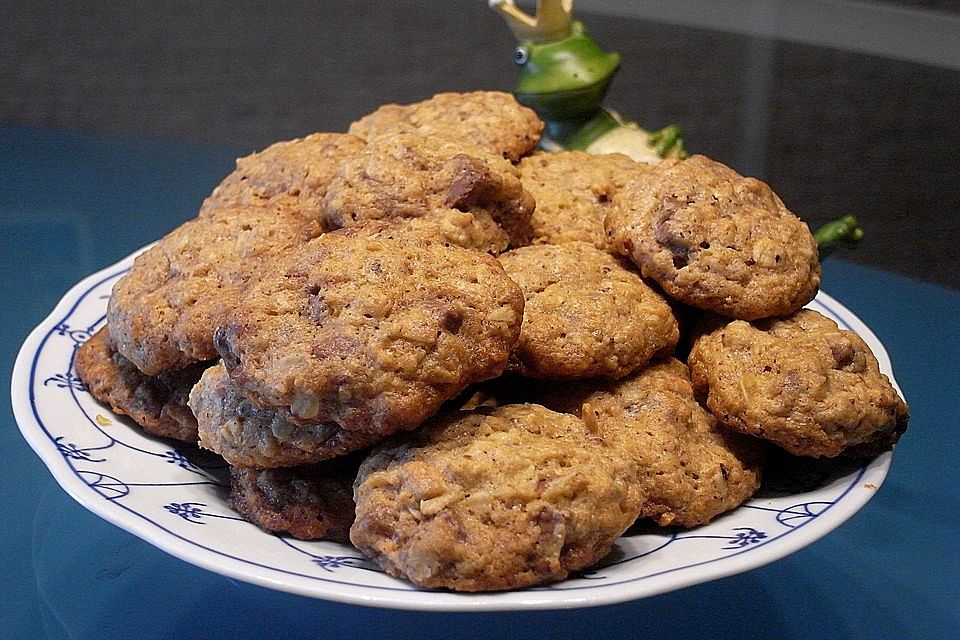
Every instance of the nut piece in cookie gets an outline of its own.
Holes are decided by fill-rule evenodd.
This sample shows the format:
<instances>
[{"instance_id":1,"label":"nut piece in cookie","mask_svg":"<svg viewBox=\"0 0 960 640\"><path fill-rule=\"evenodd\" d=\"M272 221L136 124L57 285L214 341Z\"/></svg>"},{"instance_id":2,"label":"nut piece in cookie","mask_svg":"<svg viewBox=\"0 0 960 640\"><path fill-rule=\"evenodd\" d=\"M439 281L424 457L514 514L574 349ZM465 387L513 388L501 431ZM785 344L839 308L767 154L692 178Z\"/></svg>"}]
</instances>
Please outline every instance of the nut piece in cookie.
<instances>
[{"instance_id":1,"label":"nut piece in cookie","mask_svg":"<svg viewBox=\"0 0 960 640\"><path fill-rule=\"evenodd\" d=\"M77 350L74 366L89 391L97 400L109 404L115 413L129 416L148 434L193 443L198 441L197 422L187 404L188 393L209 363L197 363L184 369L147 377L115 349L106 327L102 327Z\"/></svg>"},{"instance_id":2,"label":"nut piece in cookie","mask_svg":"<svg viewBox=\"0 0 960 640\"><path fill-rule=\"evenodd\" d=\"M635 519L639 509L638 497L630 481L627 465L609 453L610 447L578 418L533 405L510 405L489 411L458 412L437 417L425 426L374 451L361 467L355 489L358 516L351 530L351 542L392 575L407 578L419 586L468 591L515 589L564 579L569 573L598 563L610 550L614 542Z\"/></svg>"},{"instance_id":3,"label":"nut piece in cookie","mask_svg":"<svg viewBox=\"0 0 960 640\"><path fill-rule=\"evenodd\" d=\"M317 220L322 220L323 200L340 164L345 158L364 149L365 142L353 135L337 133L316 133L297 139L278 142L261 151L237 160L235 170L227 176L205 201L200 211L201 216L224 206L239 204L263 206L280 201L299 212L302 216Z\"/></svg>"},{"instance_id":4,"label":"nut piece in cookie","mask_svg":"<svg viewBox=\"0 0 960 640\"><path fill-rule=\"evenodd\" d=\"M907 427L908 408L885 375L880 372L878 362L864 341L854 333L839 329L835 322L812 310L802 310L787 318L750 323L735 321L697 337L689 357L694 384L698 393L706 395L707 405L720 422L727 427L770 440L796 455L831 457L839 455L871 456L891 447Z\"/></svg>"},{"instance_id":5,"label":"nut piece in cookie","mask_svg":"<svg viewBox=\"0 0 960 640\"><path fill-rule=\"evenodd\" d=\"M594 155L579 151L560 151L548 153L535 153L521 159L518 165L523 186L535 198L536 206L531 219L532 244L560 244L573 241L590 242L599 249L612 250L604 229L604 220L614 195L630 180L638 180L650 172L650 166L636 162L623 154Z\"/></svg>"},{"instance_id":6,"label":"nut piece in cookie","mask_svg":"<svg viewBox=\"0 0 960 640\"><path fill-rule=\"evenodd\" d=\"M307 425L332 421L347 431L386 434L415 427L470 384L500 375L519 336L523 310L523 294L495 259L482 253L445 245L434 237L380 223L331 232L309 242L261 278L216 331L216 344L233 381L256 406L289 410L292 421Z\"/></svg>"},{"instance_id":7,"label":"nut piece in cookie","mask_svg":"<svg viewBox=\"0 0 960 640\"><path fill-rule=\"evenodd\" d=\"M148 376L218 357L213 344L213 332L249 286L268 270L269 263L322 233L321 225L286 207L260 207L249 205L230 205L184 223L135 259L132 269L114 285L107 312L109 330L119 352Z\"/></svg>"},{"instance_id":8,"label":"nut piece in cookie","mask_svg":"<svg viewBox=\"0 0 960 640\"><path fill-rule=\"evenodd\" d=\"M585 242L573 242L560 245L537 245L520 248L501 255L500 260L506 272L524 290L525 308L520 340L511 357L510 369L525 376L545 378L623 377L659 354L669 353L677 343L679 336L678 324L670 307L663 298L617 258Z\"/></svg>"},{"instance_id":9,"label":"nut piece in cookie","mask_svg":"<svg viewBox=\"0 0 960 640\"><path fill-rule=\"evenodd\" d=\"M303 425L292 422L288 409L260 409L242 395L221 363L209 368L189 394L189 405L196 416L200 445L221 455L231 466L246 468L292 467L324 460L366 447L381 439L382 435L375 431L346 431L333 422L319 422Z\"/></svg>"},{"instance_id":10,"label":"nut piece in cookie","mask_svg":"<svg viewBox=\"0 0 960 640\"><path fill-rule=\"evenodd\" d=\"M641 516L654 519L658 524L691 527L707 523L716 516L735 508L750 498L760 485L764 447L762 442L721 428L707 410L699 405L694 396L687 367L675 359L671 358L653 364L627 379L605 384L582 402L581 417L588 422L594 421L609 443L621 448L628 459L636 465L636 481L645 501Z\"/></svg>"},{"instance_id":11,"label":"nut piece in cookie","mask_svg":"<svg viewBox=\"0 0 960 640\"><path fill-rule=\"evenodd\" d=\"M251 469L231 468L231 489L229 501L232 508L248 521L271 533L287 534L302 540L326 540L349 543L349 530L354 520L353 485L362 456L354 455L305 466L283 469Z\"/></svg>"},{"instance_id":12,"label":"nut piece in cookie","mask_svg":"<svg viewBox=\"0 0 960 640\"><path fill-rule=\"evenodd\" d=\"M523 189L514 167L508 162L464 141L436 136L429 137L400 130L392 130L373 139L363 151L344 161L328 190L326 201L327 225L332 228L350 227L365 221L382 219L427 220L434 224L445 241L472 249L497 253L511 246L519 246L529 242L530 234L529 222L534 206L533 198Z\"/></svg>"},{"instance_id":13,"label":"nut piece in cookie","mask_svg":"<svg viewBox=\"0 0 960 640\"><path fill-rule=\"evenodd\" d=\"M643 275L656 281L667 294L687 304L729 317L747 320L791 314L814 297L819 287L820 275L817 246L806 224L793 215L767 185L753 178L744 178L726 166L702 156L694 156L683 161L665 160L641 180L631 182L615 196L604 225L615 248L638 264Z\"/></svg>"},{"instance_id":14,"label":"nut piece in cookie","mask_svg":"<svg viewBox=\"0 0 960 640\"><path fill-rule=\"evenodd\" d=\"M477 91L465 93L440 93L427 100L407 105L387 104L350 125L350 133L368 141L399 127L426 137L440 137L452 140L464 140L513 162L536 147L544 125L532 110L520 105L510 93Z\"/></svg>"}]
</instances>

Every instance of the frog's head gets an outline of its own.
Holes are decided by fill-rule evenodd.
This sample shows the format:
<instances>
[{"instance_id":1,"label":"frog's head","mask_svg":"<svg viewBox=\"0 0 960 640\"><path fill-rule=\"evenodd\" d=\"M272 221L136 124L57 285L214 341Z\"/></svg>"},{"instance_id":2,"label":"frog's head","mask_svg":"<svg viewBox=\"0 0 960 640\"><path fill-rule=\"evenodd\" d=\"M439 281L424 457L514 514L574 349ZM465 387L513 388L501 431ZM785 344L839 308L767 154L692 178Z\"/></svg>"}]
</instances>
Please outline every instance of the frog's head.
<instances>
[{"instance_id":1,"label":"frog's head","mask_svg":"<svg viewBox=\"0 0 960 640\"><path fill-rule=\"evenodd\" d=\"M503 15L520 43L515 52L515 61L521 71L515 94L519 102L535 110L545 120L585 120L596 114L620 62L620 54L604 52L586 32L582 24L571 17L573 0L538 0L536 16L531 16L518 9L512 0L490 0L490 6Z\"/></svg>"}]
</instances>

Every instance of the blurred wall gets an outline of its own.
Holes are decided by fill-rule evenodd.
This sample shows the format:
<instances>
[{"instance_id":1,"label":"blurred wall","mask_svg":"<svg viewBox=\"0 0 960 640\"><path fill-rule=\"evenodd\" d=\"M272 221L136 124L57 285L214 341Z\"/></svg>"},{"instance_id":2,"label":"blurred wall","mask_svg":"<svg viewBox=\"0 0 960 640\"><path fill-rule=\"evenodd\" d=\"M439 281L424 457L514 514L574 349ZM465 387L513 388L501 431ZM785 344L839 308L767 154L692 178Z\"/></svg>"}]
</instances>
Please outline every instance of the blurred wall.
<instances>
[{"instance_id":1,"label":"blurred wall","mask_svg":"<svg viewBox=\"0 0 960 640\"><path fill-rule=\"evenodd\" d=\"M351 121L385 102L419 100L438 91L483 88L510 90L515 78L513 36L483 0L332 2L297 0L270 3L245 1L12 2L0 0L0 122L212 143L245 153L274 141L318 130L343 130ZM864 248L849 255L858 260L959 287L954 276L928 268L929 260L960 262L960 180L960 73L952 68L808 43L797 37L765 37L764 11L796 10L797 2L762 0L702 4L713 11L684 13L685 1L614 3L604 0L580 0L578 14L601 45L624 54L623 66L610 92L609 104L649 127L681 123L691 150L703 152L771 183L784 200L814 226L851 211L872 222ZM918 0L890 3L819 0L819 5L870 17L869 9L905 11L901 22L890 22L891 38L932 19L944 29L930 36L942 37L960 22L958 2ZM951 50L943 50L944 61L960 53L960 28ZM710 16L728 26L716 29L700 24Z\"/></svg>"}]
</instances>

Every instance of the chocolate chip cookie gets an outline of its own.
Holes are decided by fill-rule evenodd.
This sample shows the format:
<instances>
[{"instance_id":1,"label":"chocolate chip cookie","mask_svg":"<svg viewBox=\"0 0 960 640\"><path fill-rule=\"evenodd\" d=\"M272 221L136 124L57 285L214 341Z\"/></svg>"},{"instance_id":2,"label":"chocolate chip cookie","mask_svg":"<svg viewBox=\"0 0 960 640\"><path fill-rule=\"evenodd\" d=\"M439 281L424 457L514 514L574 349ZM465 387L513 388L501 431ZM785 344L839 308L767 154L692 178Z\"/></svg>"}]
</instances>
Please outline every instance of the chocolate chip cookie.
<instances>
[{"instance_id":1,"label":"chocolate chip cookie","mask_svg":"<svg viewBox=\"0 0 960 640\"><path fill-rule=\"evenodd\" d=\"M817 246L806 224L793 215L767 185L753 178L744 178L726 166L702 156L693 156L688 159L664 161L641 180L631 182L616 194L604 224L613 246L636 263L645 277L655 280L667 294L687 304L731 317L746 320L787 315L797 310L814 297L821 283Z\"/></svg>"},{"instance_id":2,"label":"chocolate chip cookie","mask_svg":"<svg viewBox=\"0 0 960 640\"><path fill-rule=\"evenodd\" d=\"M216 332L216 344L233 381L256 406L289 410L291 420L303 425L332 422L349 432L375 432L383 435L415 427L470 384L501 374L519 335L523 311L523 293L490 255L446 245L432 236L384 224L369 224L324 234L295 251L260 280L223 320Z\"/></svg>"},{"instance_id":3,"label":"chocolate chip cookie","mask_svg":"<svg viewBox=\"0 0 960 640\"><path fill-rule=\"evenodd\" d=\"M688 360L697 392L705 395L708 407L724 426L772 441L795 455L834 457L839 455L872 456L891 447L906 429L909 415L908 408L886 376L880 372L878 362L864 341L853 332L841 330L835 322L812 310L802 310L789 317L755 322L733 321L696 338Z\"/></svg>"},{"instance_id":4,"label":"chocolate chip cookie","mask_svg":"<svg viewBox=\"0 0 960 640\"><path fill-rule=\"evenodd\" d=\"M387 104L352 124L349 132L368 141L400 127L425 137L439 137L451 140L467 141L492 153L514 162L536 146L544 125L532 110L521 106L510 93L486 91L461 93L440 93L427 100L407 105Z\"/></svg>"},{"instance_id":5,"label":"chocolate chip cookie","mask_svg":"<svg viewBox=\"0 0 960 640\"><path fill-rule=\"evenodd\" d=\"M390 575L405 577L419 586L467 591L514 589L560 580L572 572L592 565L602 559L639 512L638 497L629 479L628 466L612 455L602 437L574 416L553 412L535 405L511 405L487 411L458 412L438 417L423 427L374 451L361 467L355 490L357 517L351 531L351 541Z\"/></svg>"},{"instance_id":6,"label":"chocolate chip cookie","mask_svg":"<svg viewBox=\"0 0 960 640\"><path fill-rule=\"evenodd\" d=\"M235 170L227 176L205 201L200 211L201 216L226 205L239 204L266 205L272 201L285 200L284 205L299 211L300 215L316 220L322 220L323 200L341 162L364 148L365 142L356 136L338 133L315 133L302 138L274 143L265 149L237 160Z\"/></svg>"},{"instance_id":7,"label":"chocolate chip cookie","mask_svg":"<svg viewBox=\"0 0 960 640\"><path fill-rule=\"evenodd\" d=\"M525 308L520 340L511 357L511 370L527 376L545 378L623 377L659 354L671 352L679 337L678 324L668 303L619 259L585 242L573 242L559 245L536 245L513 250L501 255L500 259L507 274L520 285L525 297Z\"/></svg>"},{"instance_id":8,"label":"chocolate chip cookie","mask_svg":"<svg viewBox=\"0 0 960 640\"><path fill-rule=\"evenodd\" d=\"M253 282L269 269L269 263L322 233L321 224L299 214L296 210L280 206L230 205L184 223L135 259L132 269L114 285L107 312L109 331L118 351L146 375L154 375L218 357L213 341L213 332Z\"/></svg>"},{"instance_id":9,"label":"chocolate chip cookie","mask_svg":"<svg viewBox=\"0 0 960 640\"><path fill-rule=\"evenodd\" d=\"M193 443L198 441L197 422L187 404L188 394L208 364L198 363L183 369L154 376L145 375L119 353L113 345L106 327L102 327L77 350L74 366L89 391L96 399L109 405L115 413L129 416L146 432L152 435Z\"/></svg>"},{"instance_id":10,"label":"chocolate chip cookie","mask_svg":"<svg viewBox=\"0 0 960 640\"><path fill-rule=\"evenodd\" d=\"M573 241L584 241L604 250L612 249L604 229L604 220L613 197L629 180L639 180L651 170L649 165L638 163L623 154L592 155L581 151L536 152L521 159L518 165L523 186L532 195L536 202L531 222L533 244L560 244Z\"/></svg>"},{"instance_id":11,"label":"chocolate chip cookie","mask_svg":"<svg viewBox=\"0 0 960 640\"><path fill-rule=\"evenodd\" d=\"M529 242L530 234L529 220L535 205L532 197L524 190L513 166L508 162L464 141L393 130L373 138L363 151L344 161L328 190L325 204L327 225L331 228L350 227L368 220L426 220L431 222L446 242L473 249L497 253L511 246L521 246Z\"/></svg>"},{"instance_id":12,"label":"chocolate chip cookie","mask_svg":"<svg viewBox=\"0 0 960 640\"><path fill-rule=\"evenodd\" d=\"M231 468L231 489L229 501L232 508L248 521L271 533L286 534L302 540L327 540L345 543L349 542L349 530L354 520L353 485L362 456L355 455L306 466L282 469L251 469Z\"/></svg>"}]
</instances>

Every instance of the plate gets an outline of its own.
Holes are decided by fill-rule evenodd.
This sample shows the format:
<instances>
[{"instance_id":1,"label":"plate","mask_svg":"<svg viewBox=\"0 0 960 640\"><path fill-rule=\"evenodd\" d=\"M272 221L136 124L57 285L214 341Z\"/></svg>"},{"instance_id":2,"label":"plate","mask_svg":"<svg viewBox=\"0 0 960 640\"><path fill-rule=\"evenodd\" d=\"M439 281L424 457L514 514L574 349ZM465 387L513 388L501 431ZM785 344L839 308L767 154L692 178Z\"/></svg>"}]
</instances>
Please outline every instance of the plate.
<instances>
[{"instance_id":1,"label":"plate","mask_svg":"<svg viewBox=\"0 0 960 640\"><path fill-rule=\"evenodd\" d=\"M775 473L768 472L761 492L747 504L693 531L636 527L620 538L601 566L554 585L505 593L463 594L421 589L383 574L350 546L326 542L305 542L265 533L238 517L226 504L228 470L221 459L199 449L145 436L126 419L112 413L91 397L72 366L77 347L102 325L112 285L132 266L132 256L82 281L66 294L50 316L27 337L14 367L11 394L15 415L22 433L62 487L85 508L180 559L223 575L282 591L353 604L417 610L493 610L548 609L602 605L645 597L753 569L788 555L826 535L858 511L874 495L886 476L892 457L891 451L866 462L783 463ZM881 343L855 315L822 291L809 306L863 337L878 358L882 370L893 380L889 358Z\"/></svg>"}]
</instances>

